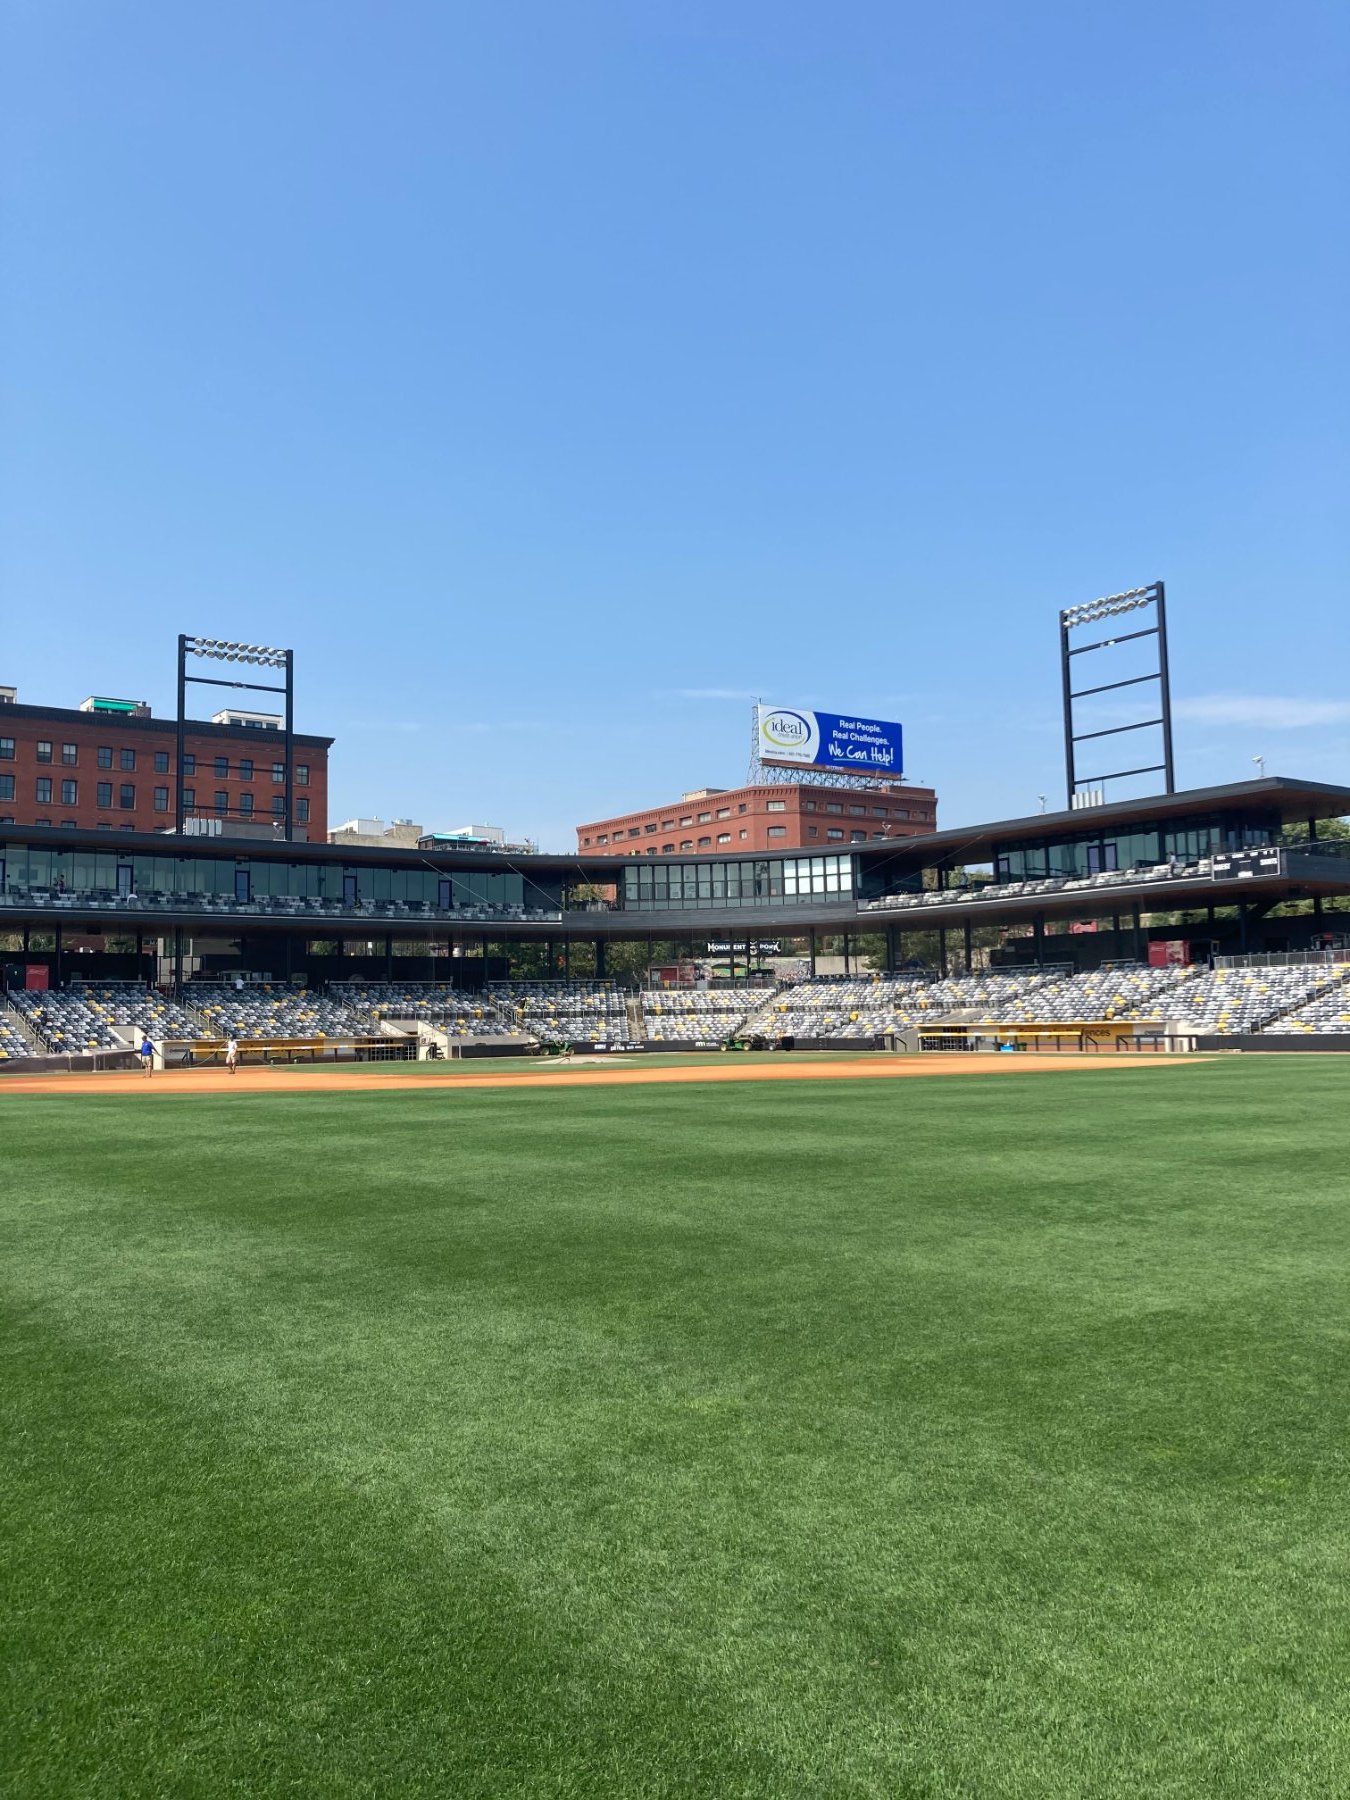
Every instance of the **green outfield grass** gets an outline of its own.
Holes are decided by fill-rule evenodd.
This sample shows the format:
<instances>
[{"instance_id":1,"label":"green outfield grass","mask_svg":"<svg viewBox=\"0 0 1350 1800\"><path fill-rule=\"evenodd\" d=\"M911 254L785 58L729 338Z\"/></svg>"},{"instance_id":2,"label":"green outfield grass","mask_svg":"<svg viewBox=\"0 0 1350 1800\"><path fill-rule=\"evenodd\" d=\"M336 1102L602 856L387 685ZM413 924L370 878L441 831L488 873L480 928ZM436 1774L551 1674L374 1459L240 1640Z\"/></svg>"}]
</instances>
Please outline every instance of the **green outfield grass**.
<instances>
[{"instance_id":1,"label":"green outfield grass","mask_svg":"<svg viewBox=\"0 0 1350 1800\"><path fill-rule=\"evenodd\" d=\"M5 1539L1 1791L18 1796L510 1796L971 1797L1081 1800L1336 1795L1347 1787L1347 1347L1350 1343L1350 1059L1310 1056L963 1080L293 1095L0 1098L5 1363L0 1388L0 1503Z\"/></svg>"}]
</instances>

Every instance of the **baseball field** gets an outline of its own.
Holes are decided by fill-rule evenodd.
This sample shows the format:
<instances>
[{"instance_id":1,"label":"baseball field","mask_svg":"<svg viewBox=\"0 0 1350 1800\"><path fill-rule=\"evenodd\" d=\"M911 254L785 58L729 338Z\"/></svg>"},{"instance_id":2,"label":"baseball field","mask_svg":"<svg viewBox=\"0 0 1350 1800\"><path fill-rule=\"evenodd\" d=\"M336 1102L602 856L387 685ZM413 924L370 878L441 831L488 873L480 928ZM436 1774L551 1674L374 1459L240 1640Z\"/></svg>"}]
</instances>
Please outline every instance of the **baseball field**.
<instances>
[{"instance_id":1,"label":"baseball field","mask_svg":"<svg viewBox=\"0 0 1350 1800\"><path fill-rule=\"evenodd\" d=\"M183 1081L75 1077L36 1093L0 1082L4 1691L0 1793L57 1796L779 1797L1286 1797L1343 1793L1350 1752L1346 1422L1350 1364L1350 1058L1276 1056L976 1070L958 1079L719 1079L687 1061L675 1080L405 1080L398 1068L351 1082L246 1070L226 1094Z\"/></svg>"}]
</instances>

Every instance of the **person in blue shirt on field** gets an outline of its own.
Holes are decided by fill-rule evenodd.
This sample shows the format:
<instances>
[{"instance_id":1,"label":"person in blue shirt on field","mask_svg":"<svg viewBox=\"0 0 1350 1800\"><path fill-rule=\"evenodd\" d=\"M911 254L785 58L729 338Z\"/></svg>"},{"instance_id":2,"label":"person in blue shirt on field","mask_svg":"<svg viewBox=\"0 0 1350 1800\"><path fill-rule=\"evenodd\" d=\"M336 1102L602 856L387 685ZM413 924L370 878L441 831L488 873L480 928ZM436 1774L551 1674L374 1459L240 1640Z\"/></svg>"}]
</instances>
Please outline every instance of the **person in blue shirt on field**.
<instances>
[{"instance_id":1,"label":"person in blue shirt on field","mask_svg":"<svg viewBox=\"0 0 1350 1800\"><path fill-rule=\"evenodd\" d=\"M142 1064L145 1077L150 1079L153 1074L153 1067L154 1047L147 1034L143 1038L138 1051Z\"/></svg>"}]
</instances>

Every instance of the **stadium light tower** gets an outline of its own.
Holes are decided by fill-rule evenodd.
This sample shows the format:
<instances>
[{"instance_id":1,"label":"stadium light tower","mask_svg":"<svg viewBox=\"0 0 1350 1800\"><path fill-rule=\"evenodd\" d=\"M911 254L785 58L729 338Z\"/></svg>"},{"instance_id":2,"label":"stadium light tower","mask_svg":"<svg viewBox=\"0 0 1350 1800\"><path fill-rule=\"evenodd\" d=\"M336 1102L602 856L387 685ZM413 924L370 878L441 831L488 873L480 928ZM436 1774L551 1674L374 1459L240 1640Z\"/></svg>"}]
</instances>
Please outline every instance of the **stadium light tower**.
<instances>
[{"instance_id":1,"label":"stadium light tower","mask_svg":"<svg viewBox=\"0 0 1350 1800\"><path fill-rule=\"evenodd\" d=\"M1164 584L1160 581L1064 609L1059 614L1065 743L1067 800L1070 808L1091 803L1091 797L1104 791L1101 783L1160 771L1164 776L1164 793L1175 793L1171 705ZM1161 762L1084 777L1078 773L1076 750L1080 743L1158 727L1161 732ZM1131 723L1083 732L1075 730L1074 701L1154 682L1158 684L1157 716L1137 719ZM1156 640L1157 665L1147 673L1083 688L1074 688L1073 657L1145 639ZM1151 623L1085 643L1071 641L1075 630L1150 608Z\"/></svg>"},{"instance_id":2,"label":"stadium light tower","mask_svg":"<svg viewBox=\"0 0 1350 1800\"><path fill-rule=\"evenodd\" d=\"M187 686L191 683L284 695L284 839L293 841L293 650L184 634L178 634L175 832L181 837L184 827L183 780ZM284 679L278 684L186 673L188 657L281 671Z\"/></svg>"}]
</instances>

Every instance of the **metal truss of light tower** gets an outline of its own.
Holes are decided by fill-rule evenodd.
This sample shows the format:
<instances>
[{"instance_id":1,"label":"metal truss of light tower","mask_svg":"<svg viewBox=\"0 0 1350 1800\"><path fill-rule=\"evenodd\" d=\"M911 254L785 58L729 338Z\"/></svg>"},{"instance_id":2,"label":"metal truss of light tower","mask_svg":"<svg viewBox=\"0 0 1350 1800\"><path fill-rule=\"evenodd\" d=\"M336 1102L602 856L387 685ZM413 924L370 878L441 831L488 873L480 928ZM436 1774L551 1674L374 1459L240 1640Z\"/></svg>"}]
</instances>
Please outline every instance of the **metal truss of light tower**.
<instances>
[{"instance_id":1,"label":"metal truss of light tower","mask_svg":"<svg viewBox=\"0 0 1350 1800\"><path fill-rule=\"evenodd\" d=\"M293 840L293 765L294 730L293 719L294 663L293 650L179 633L177 661L177 710L175 787L175 830L180 837L184 830L185 816L183 771L185 748L186 690L189 684L281 694L284 698L284 840ZM283 671L284 681L272 684L219 677L186 674L188 657L247 665Z\"/></svg>"},{"instance_id":2,"label":"metal truss of light tower","mask_svg":"<svg viewBox=\"0 0 1350 1800\"><path fill-rule=\"evenodd\" d=\"M1143 774L1163 773L1165 793L1175 793L1171 702L1164 583L1159 582L1063 609L1059 614L1065 745L1067 802L1070 808L1094 803L1103 796L1105 783ZM1162 762L1084 776L1078 772L1077 746L1086 742L1156 728L1161 732ZM1076 731L1074 703L1085 698L1152 683L1158 683L1157 715L1120 725L1086 732ZM1157 665L1145 674L1075 689L1073 658L1151 637L1157 644ZM1073 643L1071 634L1080 628L1151 608L1152 624L1085 643Z\"/></svg>"},{"instance_id":3,"label":"metal truss of light tower","mask_svg":"<svg viewBox=\"0 0 1350 1800\"><path fill-rule=\"evenodd\" d=\"M883 779L806 765L783 765L762 763L758 753L759 737L756 708L752 705L751 714L750 753L746 786L800 785L876 791L905 780L902 772Z\"/></svg>"}]
</instances>

